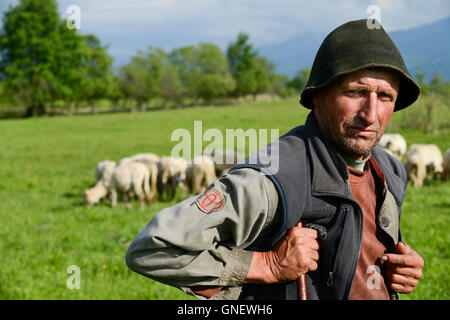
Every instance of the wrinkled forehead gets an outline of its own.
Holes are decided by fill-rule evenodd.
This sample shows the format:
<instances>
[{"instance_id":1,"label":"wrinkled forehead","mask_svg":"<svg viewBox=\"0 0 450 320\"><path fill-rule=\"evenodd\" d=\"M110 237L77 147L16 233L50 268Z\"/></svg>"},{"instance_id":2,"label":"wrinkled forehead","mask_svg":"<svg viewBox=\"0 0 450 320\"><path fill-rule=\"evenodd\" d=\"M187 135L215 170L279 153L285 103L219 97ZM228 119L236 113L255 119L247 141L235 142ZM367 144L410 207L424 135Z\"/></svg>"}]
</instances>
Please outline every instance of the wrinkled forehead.
<instances>
[{"instance_id":1,"label":"wrinkled forehead","mask_svg":"<svg viewBox=\"0 0 450 320\"><path fill-rule=\"evenodd\" d=\"M352 83L361 83L368 78L373 79L383 84L388 87L390 87L397 91L398 91L400 82L400 77L395 70L390 69L386 68L377 67L375 68L367 68L348 73L336 78L333 84L341 86Z\"/></svg>"}]
</instances>

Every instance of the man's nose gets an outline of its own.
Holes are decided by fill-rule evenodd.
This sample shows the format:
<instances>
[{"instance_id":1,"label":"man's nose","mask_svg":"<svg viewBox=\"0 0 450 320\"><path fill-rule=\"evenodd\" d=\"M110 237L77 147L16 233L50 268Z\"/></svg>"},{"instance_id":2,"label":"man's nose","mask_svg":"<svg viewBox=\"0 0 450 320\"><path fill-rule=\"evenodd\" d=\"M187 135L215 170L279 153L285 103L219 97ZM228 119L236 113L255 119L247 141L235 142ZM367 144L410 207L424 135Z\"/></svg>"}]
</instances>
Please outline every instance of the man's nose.
<instances>
[{"instance_id":1,"label":"man's nose","mask_svg":"<svg viewBox=\"0 0 450 320\"><path fill-rule=\"evenodd\" d=\"M370 92L367 97L362 106L360 112L359 117L366 122L367 126L373 124L377 122L378 100L377 93L375 92Z\"/></svg>"}]
</instances>

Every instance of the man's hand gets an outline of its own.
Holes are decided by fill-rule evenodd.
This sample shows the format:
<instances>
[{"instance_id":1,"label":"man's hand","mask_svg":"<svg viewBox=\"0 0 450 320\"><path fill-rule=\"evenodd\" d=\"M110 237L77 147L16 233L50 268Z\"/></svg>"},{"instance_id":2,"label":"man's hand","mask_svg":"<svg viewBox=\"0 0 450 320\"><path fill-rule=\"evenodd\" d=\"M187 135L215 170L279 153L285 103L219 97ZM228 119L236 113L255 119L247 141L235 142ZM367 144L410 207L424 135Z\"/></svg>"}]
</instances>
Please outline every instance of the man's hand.
<instances>
[{"instance_id":1,"label":"man's hand","mask_svg":"<svg viewBox=\"0 0 450 320\"><path fill-rule=\"evenodd\" d=\"M384 262L386 277L390 288L399 293L411 293L422 276L422 269L424 265L424 261L420 255L415 252L412 248L403 242L399 242L394 249L395 253L389 254L385 254L380 258Z\"/></svg>"},{"instance_id":2,"label":"man's hand","mask_svg":"<svg viewBox=\"0 0 450 320\"><path fill-rule=\"evenodd\" d=\"M309 228L302 228L295 226L289 230L287 234L277 243L273 249L265 252L254 252L254 254L245 283L255 282L258 283L275 283L291 281L296 279L306 272L316 270L318 266L317 263L319 256L318 252L319 248L319 244L317 240L317 231Z\"/></svg>"}]
</instances>

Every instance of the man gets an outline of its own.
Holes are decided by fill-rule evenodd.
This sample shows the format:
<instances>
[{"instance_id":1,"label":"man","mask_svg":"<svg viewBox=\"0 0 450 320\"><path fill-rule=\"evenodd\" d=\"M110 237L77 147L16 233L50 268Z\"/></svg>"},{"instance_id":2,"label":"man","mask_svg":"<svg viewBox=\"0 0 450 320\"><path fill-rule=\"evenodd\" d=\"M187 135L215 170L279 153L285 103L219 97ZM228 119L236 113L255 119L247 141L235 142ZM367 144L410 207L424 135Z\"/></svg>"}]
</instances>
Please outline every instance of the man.
<instances>
[{"instance_id":1,"label":"man","mask_svg":"<svg viewBox=\"0 0 450 320\"><path fill-rule=\"evenodd\" d=\"M234 167L210 187L204 194L190 198L162 211L144 227L129 247L126 258L127 265L135 271L156 280L179 288L200 298L227 299L297 299L297 278L306 273L309 299L395 299L398 293L409 293L414 289L422 275L423 259L409 246L401 241L400 214L406 187L406 173L401 163L376 146L393 112L407 107L417 99L420 89L408 72L399 52L383 28L369 30L365 19L341 25L326 37L316 56L308 83L301 95L301 103L312 110L304 125L296 128ZM275 153L279 162L278 170L266 166ZM308 227L301 228L297 225L300 220Z\"/></svg>"}]
</instances>

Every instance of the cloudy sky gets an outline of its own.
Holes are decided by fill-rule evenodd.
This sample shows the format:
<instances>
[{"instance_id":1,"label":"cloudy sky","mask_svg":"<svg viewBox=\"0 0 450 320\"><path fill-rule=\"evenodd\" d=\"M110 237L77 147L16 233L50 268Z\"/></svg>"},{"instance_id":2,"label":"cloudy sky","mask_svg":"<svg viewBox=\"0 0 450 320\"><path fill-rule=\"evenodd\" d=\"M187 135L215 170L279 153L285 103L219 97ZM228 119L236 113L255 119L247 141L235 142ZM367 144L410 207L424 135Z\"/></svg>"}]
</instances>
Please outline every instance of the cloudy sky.
<instances>
[{"instance_id":1,"label":"cloudy sky","mask_svg":"<svg viewBox=\"0 0 450 320\"><path fill-rule=\"evenodd\" d=\"M62 17L67 17L67 8L71 5L77 5L81 12L81 33L85 34L92 33L98 36L104 44L110 44L109 53L117 59L116 63L126 62L127 57L134 54L138 49L146 49L149 45L162 47L167 50L187 45L197 44L201 42L212 42L224 49L237 35L240 30L249 34L252 43L257 47L281 42L299 33L318 32L328 32L340 24L353 19L368 18L373 12L367 13L369 5L379 6L381 22L387 31L405 29L437 21L450 15L450 0L335 0L215 0L62 0L57 0ZM19 0L0 0L0 12L4 12L10 4L17 4Z\"/></svg>"}]
</instances>

